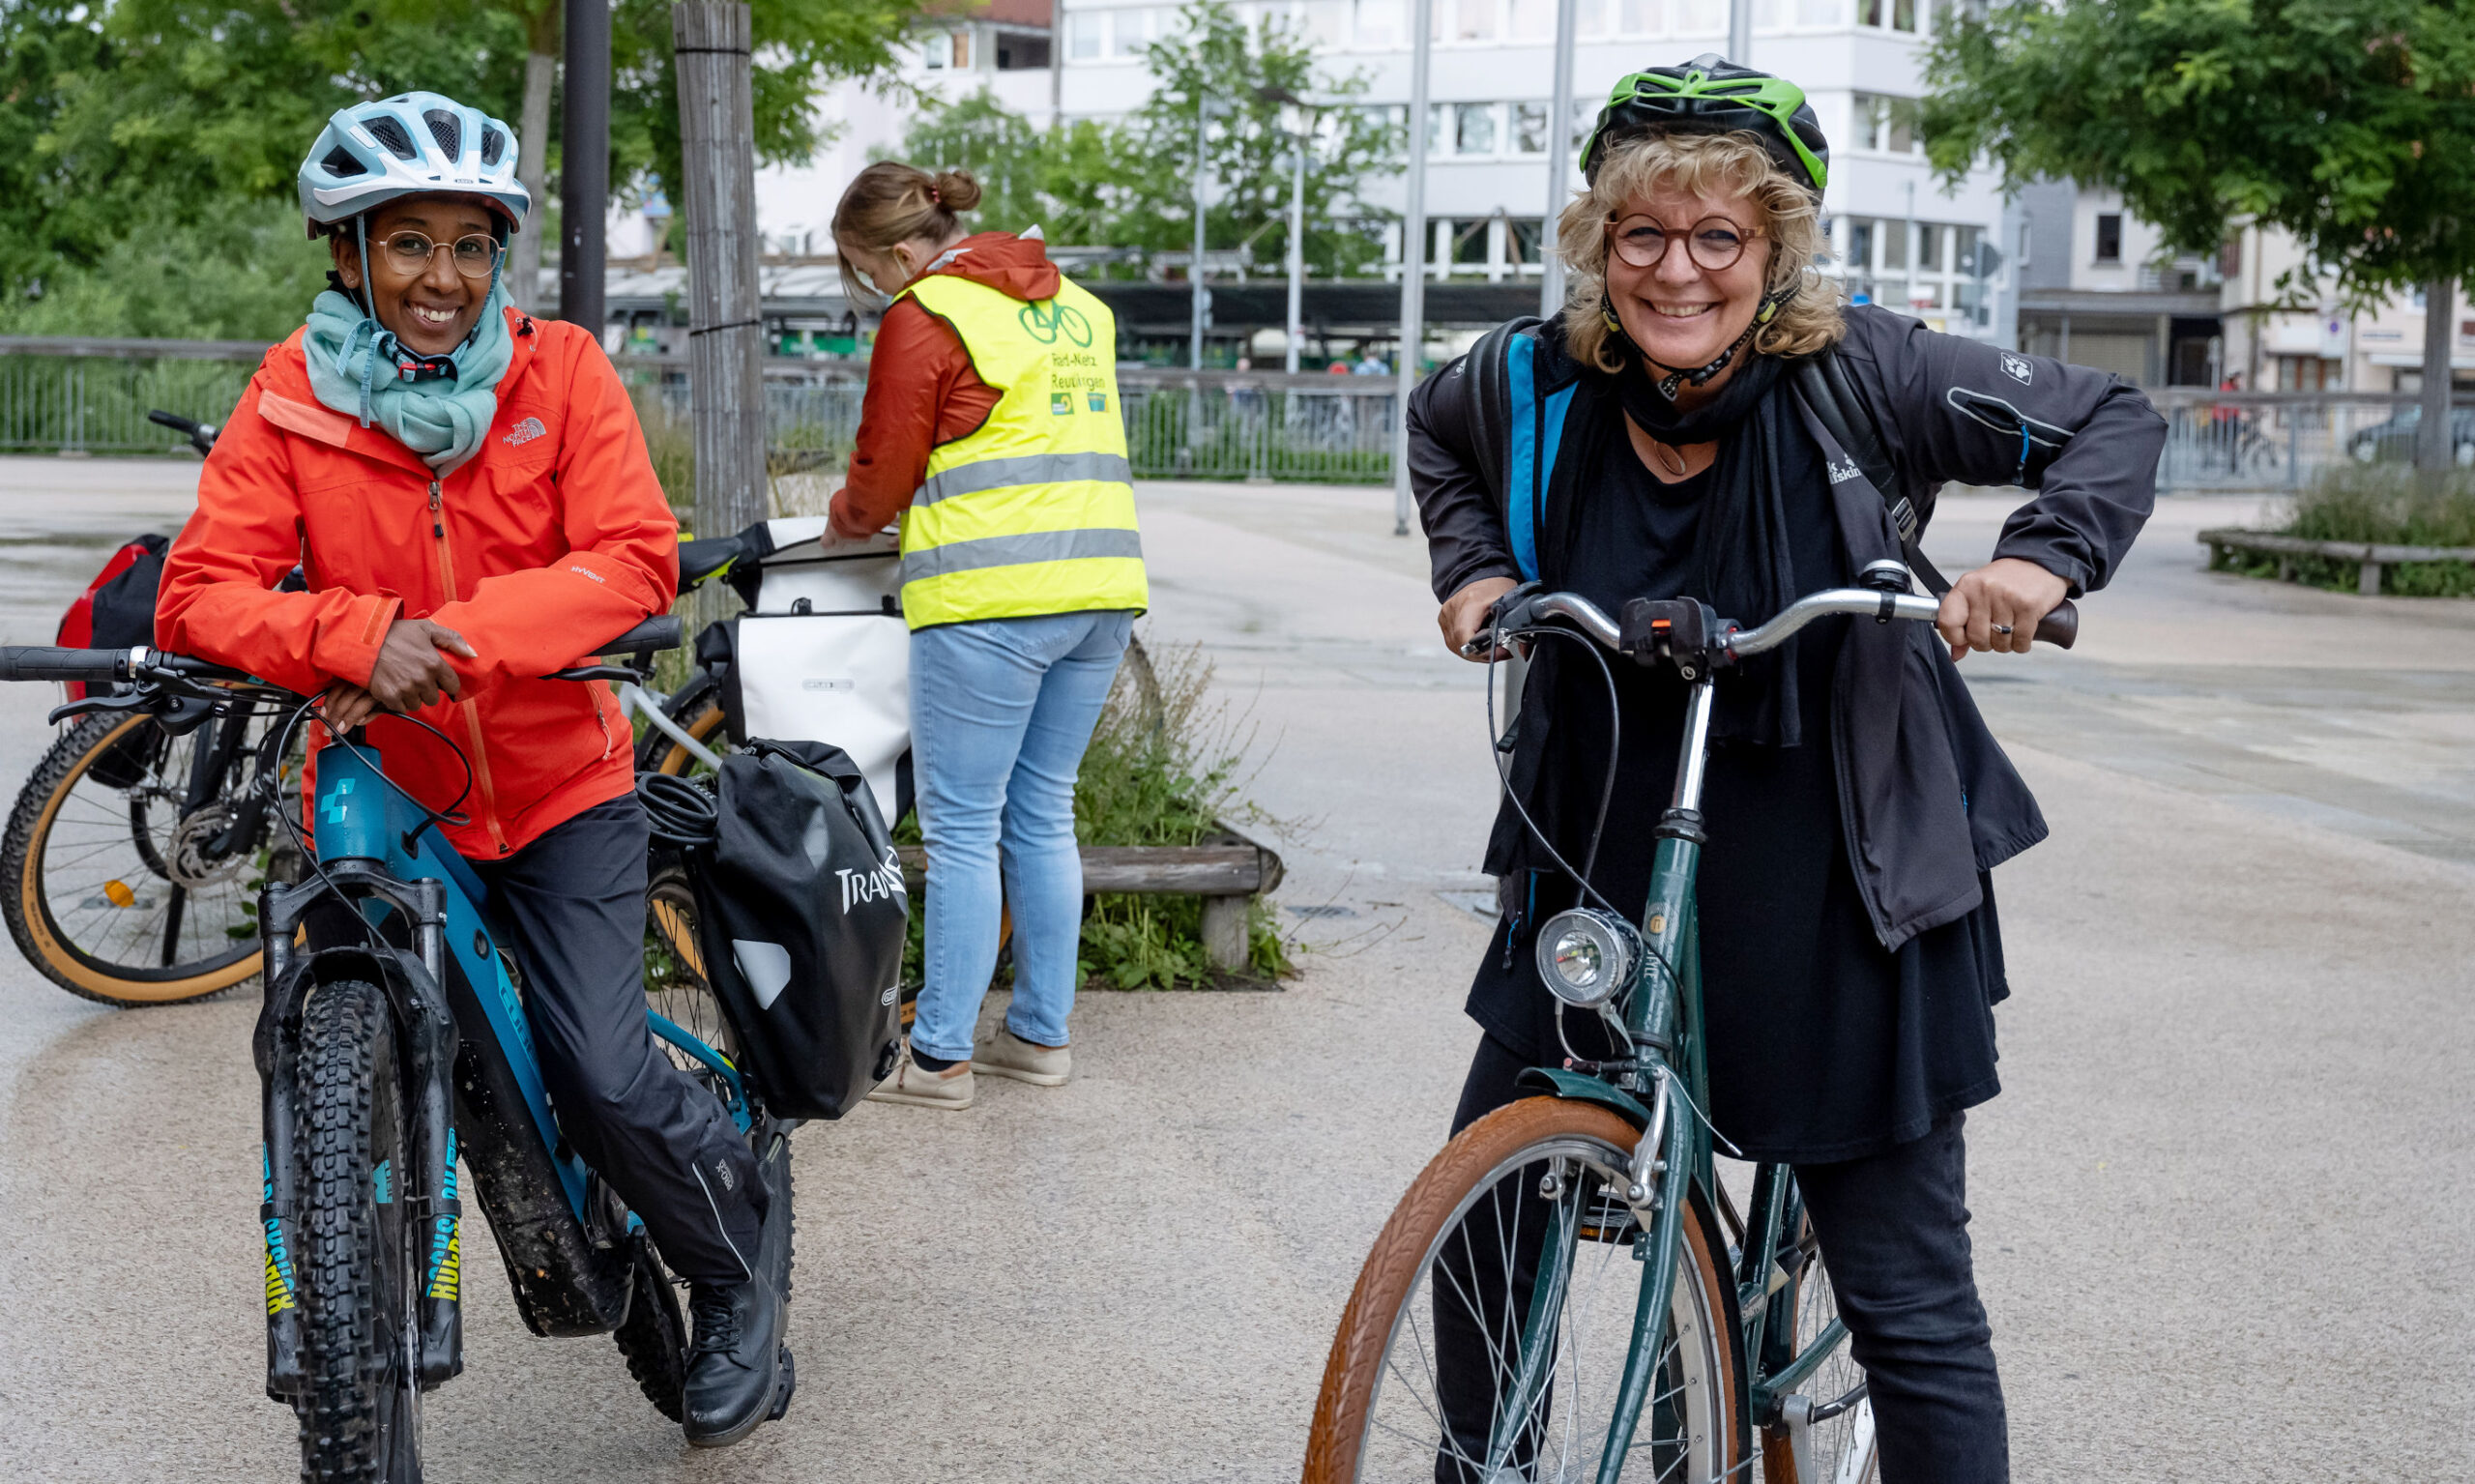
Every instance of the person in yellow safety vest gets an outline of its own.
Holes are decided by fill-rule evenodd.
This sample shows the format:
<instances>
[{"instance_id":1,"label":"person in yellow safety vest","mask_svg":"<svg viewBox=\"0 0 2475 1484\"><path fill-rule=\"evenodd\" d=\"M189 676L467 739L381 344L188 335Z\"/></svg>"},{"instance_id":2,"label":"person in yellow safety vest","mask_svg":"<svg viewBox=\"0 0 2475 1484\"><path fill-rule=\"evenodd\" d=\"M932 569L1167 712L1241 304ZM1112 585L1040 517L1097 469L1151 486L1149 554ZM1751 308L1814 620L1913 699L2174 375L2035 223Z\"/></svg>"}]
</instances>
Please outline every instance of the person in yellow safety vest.
<instances>
[{"instance_id":1,"label":"person in yellow safety vest","mask_svg":"<svg viewBox=\"0 0 2475 1484\"><path fill-rule=\"evenodd\" d=\"M880 160L848 186L831 224L846 284L856 303L885 302L848 480L830 506L835 533L856 538L901 522L901 605L913 634L910 683L917 807L928 858L923 987L905 1055L874 1099L955 1111L972 1106L975 1071L1054 1088L1071 1075L1067 1019L1074 999L1083 891L1071 803L1079 766L1148 593L1116 377L1116 325L1106 306L1058 273L1037 234L966 233L960 218L981 196L973 176ZM1001 902L1011 907L1016 988L1004 1025L974 1038L999 946Z\"/></svg>"}]
</instances>

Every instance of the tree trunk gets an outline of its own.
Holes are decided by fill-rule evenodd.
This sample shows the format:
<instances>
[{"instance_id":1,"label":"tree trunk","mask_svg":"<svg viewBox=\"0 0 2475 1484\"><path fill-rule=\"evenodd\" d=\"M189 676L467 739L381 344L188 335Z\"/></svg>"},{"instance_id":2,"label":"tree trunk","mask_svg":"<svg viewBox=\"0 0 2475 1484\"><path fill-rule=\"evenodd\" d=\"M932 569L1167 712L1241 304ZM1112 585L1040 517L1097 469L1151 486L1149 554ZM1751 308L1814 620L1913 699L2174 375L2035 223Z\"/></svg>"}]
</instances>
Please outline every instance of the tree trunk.
<instances>
[{"instance_id":1,"label":"tree trunk","mask_svg":"<svg viewBox=\"0 0 2475 1484\"><path fill-rule=\"evenodd\" d=\"M511 244L508 280L512 301L526 312L539 312L542 306L539 279L542 236L548 219L546 160L552 98L557 75L558 56L537 44L527 57L521 117L518 175L532 201L532 215Z\"/></svg>"},{"instance_id":2,"label":"tree trunk","mask_svg":"<svg viewBox=\"0 0 2475 1484\"><path fill-rule=\"evenodd\" d=\"M690 393L696 465L696 532L724 537L768 517L766 404L763 387L759 255L754 196L750 8L734 0L684 0L672 7L682 136L690 318Z\"/></svg>"},{"instance_id":3,"label":"tree trunk","mask_svg":"<svg viewBox=\"0 0 2475 1484\"><path fill-rule=\"evenodd\" d=\"M2450 424L2451 359L2454 332L2456 284L2448 279L2435 279L2426 285L2427 307L2423 362L2420 422L2416 464L2428 481L2436 481L2452 468L2454 451Z\"/></svg>"}]
</instances>

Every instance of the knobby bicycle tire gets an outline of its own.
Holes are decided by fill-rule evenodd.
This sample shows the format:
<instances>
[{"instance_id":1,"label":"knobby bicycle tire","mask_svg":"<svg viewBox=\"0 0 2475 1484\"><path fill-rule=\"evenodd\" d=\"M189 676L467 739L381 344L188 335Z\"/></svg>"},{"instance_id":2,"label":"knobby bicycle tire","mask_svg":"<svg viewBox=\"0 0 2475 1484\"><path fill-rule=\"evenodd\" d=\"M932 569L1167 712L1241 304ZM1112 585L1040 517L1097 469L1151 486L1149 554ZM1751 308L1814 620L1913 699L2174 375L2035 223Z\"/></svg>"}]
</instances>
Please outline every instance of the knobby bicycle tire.
<instances>
[{"instance_id":1,"label":"knobby bicycle tire","mask_svg":"<svg viewBox=\"0 0 2475 1484\"><path fill-rule=\"evenodd\" d=\"M635 1244L628 1313L613 1336L640 1391L661 1415L673 1423L682 1422L688 1335L673 1279L649 1241L639 1237Z\"/></svg>"},{"instance_id":2,"label":"knobby bicycle tire","mask_svg":"<svg viewBox=\"0 0 2475 1484\"><path fill-rule=\"evenodd\" d=\"M308 1387L296 1403L305 1483L419 1478L421 1403L416 1363L422 1253L405 1213L406 1109L391 1010L378 985L355 979L317 987L304 1011L294 1112L300 1127L301 1238L296 1261Z\"/></svg>"},{"instance_id":3,"label":"knobby bicycle tire","mask_svg":"<svg viewBox=\"0 0 2475 1484\"><path fill-rule=\"evenodd\" d=\"M119 1006L182 1003L214 995L259 973L261 950L253 936L225 952L166 967L142 968L113 963L79 950L55 917L46 892L45 850L67 800L101 766L124 753L142 730L156 725L152 716L101 713L79 719L56 739L19 792L0 844L0 917L26 961L52 982L82 998ZM145 858L154 854L146 842L131 839L131 848Z\"/></svg>"},{"instance_id":4,"label":"knobby bicycle tire","mask_svg":"<svg viewBox=\"0 0 2475 1484\"><path fill-rule=\"evenodd\" d=\"M1421 1281L1472 1204L1506 1179L1520 1180L1550 1153L1587 1143L1616 1158L1628 1153L1640 1136L1630 1123L1603 1106L1536 1096L1500 1108L1473 1123L1445 1147L1414 1180L1378 1235L1336 1331L1316 1404L1302 1474L1303 1484L1385 1484L1389 1476L1369 1477L1365 1444L1383 1425L1376 1412L1391 1353L1402 1333L1416 1331L1409 1314L1421 1307ZM1743 1363L1724 1249L1706 1213L1694 1207L1684 1212L1674 1312L1692 1305L1705 1330L1698 1395L1683 1398L1700 1418L1713 1475L1733 1478L1747 1462L1748 1437L1741 1382ZM1581 1240L1621 1246L1630 1228L1609 1229L1603 1225ZM1544 1458L1530 1461L1540 1479L1575 1477L1543 1471ZM1645 1445L1637 1440L1631 1460L1643 1459ZM1586 1424L1603 1429L1606 1417L1593 1415ZM1432 1470L1437 1449L1424 1455Z\"/></svg>"}]
</instances>

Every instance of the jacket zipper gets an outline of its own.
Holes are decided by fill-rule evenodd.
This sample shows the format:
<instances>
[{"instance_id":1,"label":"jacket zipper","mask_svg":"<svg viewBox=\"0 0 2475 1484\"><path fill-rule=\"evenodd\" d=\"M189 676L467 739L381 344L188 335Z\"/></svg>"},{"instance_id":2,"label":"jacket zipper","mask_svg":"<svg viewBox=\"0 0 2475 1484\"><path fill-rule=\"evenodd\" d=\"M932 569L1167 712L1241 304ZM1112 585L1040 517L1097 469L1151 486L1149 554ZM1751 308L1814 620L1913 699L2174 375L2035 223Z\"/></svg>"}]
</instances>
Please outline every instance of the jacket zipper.
<instances>
[{"instance_id":1,"label":"jacket zipper","mask_svg":"<svg viewBox=\"0 0 2475 1484\"><path fill-rule=\"evenodd\" d=\"M498 814L483 735L474 704L460 701L454 704L464 714L470 745L475 786L480 795L481 820L499 855L509 854L509 847ZM429 482L428 501L444 593L449 602L458 600L450 542L444 527L442 482L434 477Z\"/></svg>"}]
</instances>

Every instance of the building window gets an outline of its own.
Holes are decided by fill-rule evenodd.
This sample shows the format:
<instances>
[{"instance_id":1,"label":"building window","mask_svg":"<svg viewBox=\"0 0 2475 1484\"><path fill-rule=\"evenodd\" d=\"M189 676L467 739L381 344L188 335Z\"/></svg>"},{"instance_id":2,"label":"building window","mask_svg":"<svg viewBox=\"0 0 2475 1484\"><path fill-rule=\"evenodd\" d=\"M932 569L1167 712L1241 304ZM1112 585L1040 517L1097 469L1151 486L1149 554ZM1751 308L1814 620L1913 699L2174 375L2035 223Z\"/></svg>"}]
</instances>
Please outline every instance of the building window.
<instances>
[{"instance_id":1,"label":"building window","mask_svg":"<svg viewBox=\"0 0 2475 1484\"><path fill-rule=\"evenodd\" d=\"M1510 105L1510 130L1512 150L1517 155L1533 156L1546 154L1550 140L1549 118L1551 104L1543 102L1515 102Z\"/></svg>"},{"instance_id":2,"label":"building window","mask_svg":"<svg viewBox=\"0 0 2475 1484\"><path fill-rule=\"evenodd\" d=\"M971 65L971 34L967 31L956 31L951 33L952 46L952 65L956 70L968 69Z\"/></svg>"},{"instance_id":3,"label":"building window","mask_svg":"<svg viewBox=\"0 0 2475 1484\"><path fill-rule=\"evenodd\" d=\"M1543 261L1541 247L1542 226L1540 218L1517 218L1505 221L1504 255L1507 264L1523 271L1535 270Z\"/></svg>"},{"instance_id":4,"label":"building window","mask_svg":"<svg viewBox=\"0 0 2475 1484\"><path fill-rule=\"evenodd\" d=\"M1454 14L1451 32L1452 39L1466 42L1493 40L1498 26L1497 0L1450 0ZM1441 19L1441 7L1437 7L1439 24Z\"/></svg>"},{"instance_id":5,"label":"building window","mask_svg":"<svg viewBox=\"0 0 2475 1484\"><path fill-rule=\"evenodd\" d=\"M1071 59L1079 61L1094 60L1101 56L1105 16L1097 12L1079 11L1070 14L1068 19L1068 54Z\"/></svg>"},{"instance_id":6,"label":"building window","mask_svg":"<svg viewBox=\"0 0 2475 1484\"><path fill-rule=\"evenodd\" d=\"M2228 280L2238 278L2242 270L2242 238L2238 235L2228 237L2222 245L2219 259L2220 276Z\"/></svg>"},{"instance_id":7,"label":"building window","mask_svg":"<svg viewBox=\"0 0 2475 1484\"><path fill-rule=\"evenodd\" d=\"M1308 0L1303 7L1302 32L1308 41L1319 45L1337 46L1345 44L1349 17L1347 0Z\"/></svg>"},{"instance_id":8,"label":"building window","mask_svg":"<svg viewBox=\"0 0 2475 1484\"><path fill-rule=\"evenodd\" d=\"M1405 31L1403 0L1356 0L1355 16L1355 40L1358 46L1366 48L1396 48L1403 44Z\"/></svg>"},{"instance_id":9,"label":"building window","mask_svg":"<svg viewBox=\"0 0 2475 1484\"><path fill-rule=\"evenodd\" d=\"M1662 30L1660 0L1616 0L1618 25L1622 34L1636 36L1655 35Z\"/></svg>"},{"instance_id":10,"label":"building window","mask_svg":"<svg viewBox=\"0 0 2475 1484\"><path fill-rule=\"evenodd\" d=\"M1496 105L1492 103L1462 103L1454 105L1453 153L1460 156L1492 156L1498 152L1498 135Z\"/></svg>"},{"instance_id":11,"label":"building window","mask_svg":"<svg viewBox=\"0 0 2475 1484\"><path fill-rule=\"evenodd\" d=\"M1915 0L1858 0L1860 23L1867 26L1909 33L1917 31L1917 14Z\"/></svg>"},{"instance_id":12,"label":"building window","mask_svg":"<svg viewBox=\"0 0 2475 1484\"><path fill-rule=\"evenodd\" d=\"M1610 0L1576 0L1575 30L1578 38L1601 38L1609 35Z\"/></svg>"},{"instance_id":13,"label":"building window","mask_svg":"<svg viewBox=\"0 0 2475 1484\"><path fill-rule=\"evenodd\" d=\"M1028 70L1045 70L1051 66L1051 41L1045 36L1000 32L996 40L996 65L999 71Z\"/></svg>"},{"instance_id":14,"label":"building window","mask_svg":"<svg viewBox=\"0 0 2475 1484\"><path fill-rule=\"evenodd\" d=\"M1553 41L1556 22L1556 0L1509 0L1506 34L1508 39L1523 41Z\"/></svg>"},{"instance_id":15,"label":"building window","mask_svg":"<svg viewBox=\"0 0 2475 1484\"><path fill-rule=\"evenodd\" d=\"M1449 222L1450 236L1448 262L1457 267L1485 267L1488 262L1488 231L1492 218L1457 219Z\"/></svg>"},{"instance_id":16,"label":"building window","mask_svg":"<svg viewBox=\"0 0 2475 1484\"><path fill-rule=\"evenodd\" d=\"M1117 10L1110 13L1110 39L1109 55L1114 58L1136 58L1151 39L1154 13L1149 8Z\"/></svg>"},{"instance_id":17,"label":"building window","mask_svg":"<svg viewBox=\"0 0 2475 1484\"><path fill-rule=\"evenodd\" d=\"M2122 255L2122 218L2120 214L2107 213L2096 216L2096 237L2095 261L2102 263L2119 263Z\"/></svg>"},{"instance_id":18,"label":"building window","mask_svg":"<svg viewBox=\"0 0 2475 1484\"><path fill-rule=\"evenodd\" d=\"M1864 149L1878 152L1904 155L1920 154L1922 141L1916 126L1920 106L1915 99L1858 93L1852 96L1858 134Z\"/></svg>"},{"instance_id":19,"label":"building window","mask_svg":"<svg viewBox=\"0 0 2475 1484\"><path fill-rule=\"evenodd\" d=\"M1677 33L1687 35L1725 34L1729 23L1729 0L1674 0L1674 19Z\"/></svg>"},{"instance_id":20,"label":"building window","mask_svg":"<svg viewBox=\"0 0 2475 1484\"><path fill-rule=\"evenodd\" d=\"M952 51L952 39L950 33L939 31L930 35L922 44L923 60L925 67L931 70L942 70L947 67Z\"/></svg>"}]
</instances>

